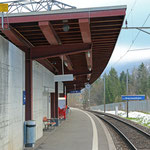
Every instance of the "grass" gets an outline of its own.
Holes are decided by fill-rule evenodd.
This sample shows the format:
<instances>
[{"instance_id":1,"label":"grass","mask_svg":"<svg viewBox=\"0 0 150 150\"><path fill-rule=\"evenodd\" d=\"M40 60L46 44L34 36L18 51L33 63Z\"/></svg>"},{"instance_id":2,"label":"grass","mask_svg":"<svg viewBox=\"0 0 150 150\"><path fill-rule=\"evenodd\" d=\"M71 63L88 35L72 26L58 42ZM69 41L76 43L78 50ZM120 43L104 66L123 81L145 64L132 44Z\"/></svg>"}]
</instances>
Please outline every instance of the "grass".
<instances>
[{"instance_id":1,"label":"grass","mask_svg":"<svg viewBox=\"0 0 150 150\"><path fill-rule=\"evenodd\" d=\"M150 122L146 123L144 123L142 122L142 118L124 118L132 121L133 121L143 126L150 128Z\"/></svg>"}]
</instances>

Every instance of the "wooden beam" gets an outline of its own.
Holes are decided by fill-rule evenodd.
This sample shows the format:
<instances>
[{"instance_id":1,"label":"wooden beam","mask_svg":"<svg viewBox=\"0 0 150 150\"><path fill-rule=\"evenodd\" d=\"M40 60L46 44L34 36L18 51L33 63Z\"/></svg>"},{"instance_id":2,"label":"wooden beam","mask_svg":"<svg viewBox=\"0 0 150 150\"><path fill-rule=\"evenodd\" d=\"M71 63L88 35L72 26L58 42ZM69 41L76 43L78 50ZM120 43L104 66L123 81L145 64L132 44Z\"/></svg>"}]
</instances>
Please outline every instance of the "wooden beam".
<instances>
[{"instance_id":1,"label":"wooden beam","mask_svg":"<svg viewBox=\"0 0 150 150\"><path fill-rule=\"evenodd\" d=\"M87 64L89 71L91 71L93 66L91 65L93 65L92 62L92 50L91 50L87 52L86 51L86 56Z\"/></svg>"},{"instance_id":2,"label":"wooden beam","mask_svg":"<svg viewBox=\"0 0 150 150\"><path fill-rule=\"evenodd\" d=\"M27 48L34 47L32 44L32 43L29 42L21 33L11 26L9 24L9 27L6 23L4 26L5 30L1 30L3 34L5 34L6 37L13 43L18 47L22 49L23 50Z\"/></svg>"},{"instance_id":3,"label":"wooden beam","mask_svg":"<svg viewBox=\"0 0 150 150\"><path fill-rule=\"evenodd\" d=\"M77 73L75 74L74 72L74 76L84 76L88 74L92 74L92 71L87 71L89 72L84 72Z\"/></svg>"},{"instance_id":4,"label":"wooden beam","mask_svg":"<svg viewBox=\"0 0 150 150\"><path fill-rule=\"evenodd\" d=\"M88 52L91 48L91 44L88 44L84 43L82 44L73 44L57 45L41 46L39 46L31 48L32 61L33 60L37 60L49 58L62 56L63 55L71 55L80 53L84 52Z\"/></svg>"},{"instance_id":5,"label":"wooden beam","mask_svg":"<svg viewBox=\"0 0 150 150\"><path fill-rule=\"evenodd\" d=\"M50 22L46 21L44 22L39 22L39 26L45 37L49 43L49 44L53 45L57 45L61 44L61 41L57 35L57 34L54 29ZM71 61L69 57L64 55L64 59L67 64L67 66L65 66L69 69L67 70L73 70L73 67ZM61 56L60 57L61 59Z\"/></svg>"},{"instance_id":6,"label":"wooden beam","mask_svg":"<svg viewBox=\"0 0 150 150\"><path fill-rule=\"evenodd\" d=\"M90 22L89 19L79 19L79 24L81 32L83 42L86 43L91 43L92 40L91 39ZM90 72L92 69L92 49L85 54L86 56L87 66Z\"/></svg>"},{"instance_id":7,"label":"wooden beam","mask_svg":"<svg viewBox=\"0 0 150 150\"><path fill-rule=\"evenodd\" d=\"M50 71L54 73L55 74L59 72L57 68L47 59L41 59L43 60L38 60L38 62L48 69Z\"/></svg>"},{"instance_id":8,"label":"wooden beam","mask_svg":"<svg viewBox=\"0 0 150 150\"><path fill-rule=\"evenodd\" d=\"M39 26L44 35L48 42L52 45L56 45L61 44L61 42L56 33L53 27L50 23L49 21L44 21L46 22L39 22Z\"/></svg>"},{"instance_id":9,"label":"wooden beam","mask_svg":"<svg viewBox=\"0 0 150 150\"><path fill-rule=\"evenodd\" d=\"M73 66L69 56L65 55L64 54L63 59L65 64L68 69L69 70L73 70Z\"/></svg>"},{"instance_id":10,"label":"wooden beam","mask_svg":"<svg viewBox=\"0 0 150 150\"><path fill-rule=\"evenodd\" d=\"M79 24L81 32L83 42L86 43L91 43L91 38L90 25L89 19L79 19Z\"/></svg>"},{"instance_id":11,"label":"wooden beam","mask_svg":"<svg viewBox=\"0 0 150 150\"><path fill-rule=\"evenodd\" d=\"M91 74L87 74L87 80L89 81L91 77Z\"/></svg>"}]
</instances>

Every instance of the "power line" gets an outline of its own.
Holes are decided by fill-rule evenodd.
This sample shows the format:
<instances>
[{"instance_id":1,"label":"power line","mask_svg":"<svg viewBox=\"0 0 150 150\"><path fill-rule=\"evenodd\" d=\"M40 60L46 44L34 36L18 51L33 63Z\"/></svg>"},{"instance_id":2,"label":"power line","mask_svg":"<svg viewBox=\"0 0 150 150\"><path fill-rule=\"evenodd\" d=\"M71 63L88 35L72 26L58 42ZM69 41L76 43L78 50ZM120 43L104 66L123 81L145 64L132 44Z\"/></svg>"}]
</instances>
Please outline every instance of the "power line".
<instances>
[{"instance_id":1,"label":"power line","mask_svg":"<svg viewBox=\"0 0 150 150\"><path fill-rule=\"evenodd\" d=\"M142 48L140 49L133 49L129 50L130 52L133 51L141 51L146 50L150 50L150 48Z\"/></svg>"},{"instance_id":2,"label":"power line","mask_svg":"<svg viewBox=\"0 0 150 150\"><path fill-rule=\"evenodd\" d=\"M141 31L140 29L137 34L129 47L129 49L116 61L112 66L116 65L120 60L124 58L124 56L128 53L135 42ZM142 26L143 27L146 23L147 21L150 16L150 14L148 14L148 15Z\"/></svg>"},{"instance_id":3,"label":"power line","mask_svg":"<svg viewBox=\"0 0 150 150\"><path fill-rule=\"evenodd\" d=\"M128 15L127 16L127 20L133 10L138 0L135 0L134 2Z\"/></svg>"}]
</instances>

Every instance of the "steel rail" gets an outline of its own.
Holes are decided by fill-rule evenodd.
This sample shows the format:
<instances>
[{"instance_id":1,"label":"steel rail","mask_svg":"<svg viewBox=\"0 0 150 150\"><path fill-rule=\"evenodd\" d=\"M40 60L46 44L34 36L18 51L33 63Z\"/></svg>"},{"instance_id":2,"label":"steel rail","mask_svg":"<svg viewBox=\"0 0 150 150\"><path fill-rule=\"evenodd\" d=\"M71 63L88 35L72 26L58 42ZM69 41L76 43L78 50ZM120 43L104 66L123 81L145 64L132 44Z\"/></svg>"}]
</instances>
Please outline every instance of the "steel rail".
<instances>
[{"instance_id":1,"label":"steel rail","mask_svg":"<svg viewBox=\"0 0 150 150\"><path fill-rule=\"evenodd\" d=\"M122 123L123 123L136 130L145 136L148 136L146 137L150 138L150 134L146 132L141 129L139 129L139 128L132 125L120 119L108 114L94 111L89 111L98 117L103 120L115 129L121 136L126 142L129 147L134 150L137 150L136 146L132 143L126 135L124 135L124 133L114 125L112 125L114 124L108 121L108 120L103 118L102 115L105 116L109 117Z\"/></svg>"},{"instance_id":2,"label":"steel rail","mask_svg":"<svg viewBox=\"0 0 150 150\"><path fill-rule=\"evenodd\" d=\"M116 116L109 115L111 114L106 114L99 112L97 112L93 111L93 112L98 114L102 114L109 117L117 120L135 129L139 131L143 134L144 134L148 137L150 138L150 134L144 131L143 130L132 125L127 122L115 117Z\"/></svg>"}]
</instances>

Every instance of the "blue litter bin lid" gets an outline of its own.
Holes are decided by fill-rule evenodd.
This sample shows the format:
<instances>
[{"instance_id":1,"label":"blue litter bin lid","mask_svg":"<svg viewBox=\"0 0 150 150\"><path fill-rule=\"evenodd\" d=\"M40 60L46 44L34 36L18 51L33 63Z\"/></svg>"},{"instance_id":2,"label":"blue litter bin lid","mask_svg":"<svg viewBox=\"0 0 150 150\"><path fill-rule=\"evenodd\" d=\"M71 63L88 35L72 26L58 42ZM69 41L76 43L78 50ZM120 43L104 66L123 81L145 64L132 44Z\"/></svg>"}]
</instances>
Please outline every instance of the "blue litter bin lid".
<instances>
[{"instance_id":1,"label":"blue litter bin lid","mask_svg":"<svg viewBox=\"0 0 150 150\"><path fill-rule=\"evenodd\" d=\"M36 126L36 124L35 120L28 120L30 121L26 121L26 125L29 126Z\"/></svg>"}]
</instances>

